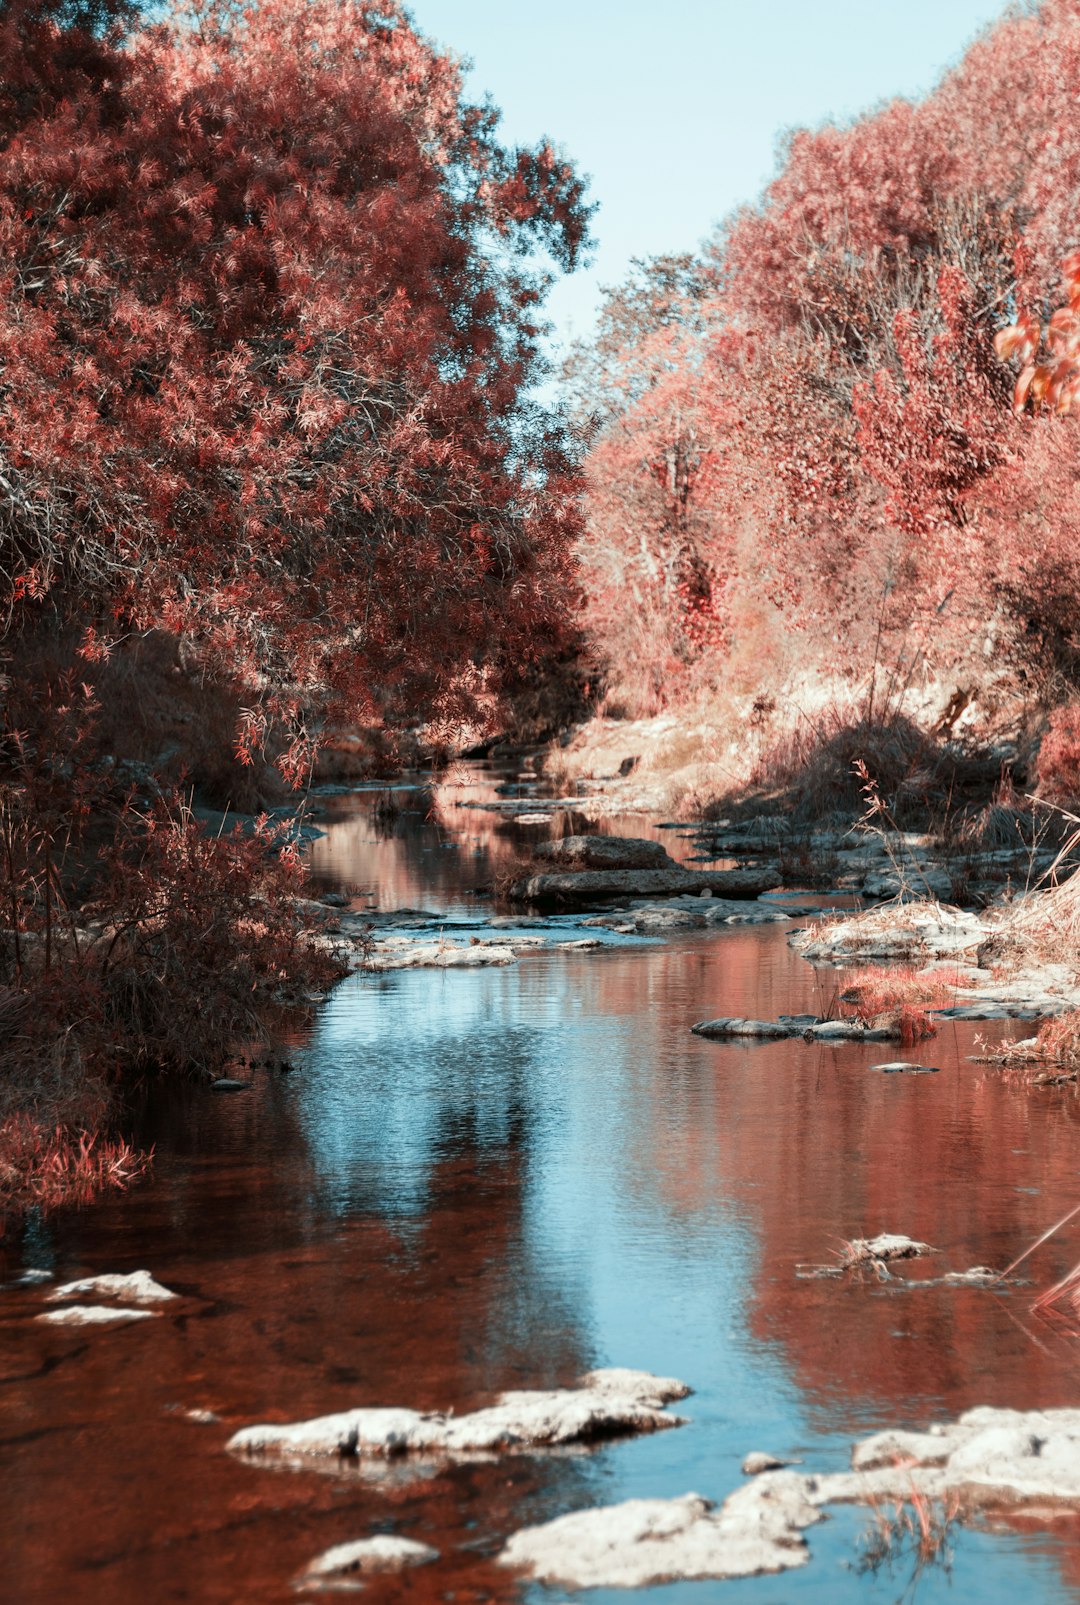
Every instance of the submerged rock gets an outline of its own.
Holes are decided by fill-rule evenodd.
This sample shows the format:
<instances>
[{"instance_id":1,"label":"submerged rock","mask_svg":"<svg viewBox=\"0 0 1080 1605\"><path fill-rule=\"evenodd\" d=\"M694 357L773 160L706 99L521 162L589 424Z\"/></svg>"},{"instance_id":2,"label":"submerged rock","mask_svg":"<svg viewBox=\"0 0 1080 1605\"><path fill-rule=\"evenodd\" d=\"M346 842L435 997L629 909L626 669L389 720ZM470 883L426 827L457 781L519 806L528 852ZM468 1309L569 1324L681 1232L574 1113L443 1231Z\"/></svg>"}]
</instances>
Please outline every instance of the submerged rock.
<instances>
[{"instance_id":1,"label":"submerged rock","mask_svg":"<svg viewBox=\"0 0 1080 1605\"><path fill-rule=\"evenodd\" d=\"M126 1304L151 1305L175 1299L178 1295L155 1281L148 1270L139 1270L131 1273L106 1273L78 1280L59 1286L47 1295L47 1302L55 1302L92 1295L114 1299Z\"/></svg>"},{"instance_id":2,"label":"submerged rock","mask_svg":"<svg viewBox=\"0 0 1080 1605\"><path fill-rule=\"evenodd\" d=\"M923 1065L902 1061L893 1061L875 1065L870 1067L874 1071L889 1074L913 1074L920 1075L940 1073L940 1067Z\"/></svg>"},{"instance_id":3,"label":"submerged rock","mask_svg":"<svg viewBox=\"0 0 1080 1605\"><path fill-rule=\"evenodd\" d=\"M146 1309L74 1304L41 1313L35 1319L41 1322L58 1325L93 1325L110 1323L121 1324L155 1318L160 1312Z\"/></svg>"},{"instance_id":4,"label":"submerged rock","mask_svg":"<svg viewBox=\"0 0 1080 1605\"><path fill-rule=\"evenodd\" d=\"M623 1368L589 1372L573 1390L504 1392L493 1406L461 1416L425 1413L405 1408L357 1408L298 1423L257 1425L238 1431L226 1447L242 1454L274 1454L280 1456L395 1456L438 1453L453 1457L478 1452L513 1451L591 1441L620 1433L650 1432L683 1424L683 1418L665 1412L665 1405L690 1393L689 1387L679 1381Z\"/></svg>"},{"instance_id":5,"label":"submerged rock","mask_svg":"<svg viewBox=\"0 0 1080 1605\"><path fill-rule=\"evenodd\" d=\"M322 1582L341 1577L398 1571L439 1560L439 1551L425 1544L395 1535L377 1535L367 1538L333 1546L315 1559L296 1578L298 1587L310 1582Z\"/></svg>"},{"instance_id":6,"label":"submerged rock","mask_svg":"<svg viewBox=\"0 0 1080 1605\"><path fill-rule=\"evenodd\" d=\"M675 1499L633 1499L617 1505L575 1513L513 1535L498 1558L502 1565L521 1569L538 1580L571 1588L647 1587L678 1580L738 1578L783 1571L803 1565L809 1557L801 1529L821 1519L797 1479L789 1497L770 1497L759 1482L747 1485L717 1510L712 1502L692 1492Z\"/></svg>"}]
</instances>

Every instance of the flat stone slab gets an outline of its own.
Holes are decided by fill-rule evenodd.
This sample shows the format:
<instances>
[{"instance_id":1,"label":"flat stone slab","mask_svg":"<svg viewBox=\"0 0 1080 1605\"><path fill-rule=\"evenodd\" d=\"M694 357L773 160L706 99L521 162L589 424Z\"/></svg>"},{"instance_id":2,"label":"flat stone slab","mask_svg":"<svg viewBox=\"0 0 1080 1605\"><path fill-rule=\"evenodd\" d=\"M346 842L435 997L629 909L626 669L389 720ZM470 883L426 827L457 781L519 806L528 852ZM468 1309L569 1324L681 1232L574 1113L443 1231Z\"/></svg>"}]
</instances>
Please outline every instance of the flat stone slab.
<instances>
[{"instance_id":1,"label":"flat stone slab","mask_svg":"<svg viewBox=\"0 0 1080 1605\"><path fill-rule=\"evenodd\" d=\"M612 1506L575 1513L513 1535L498 1558L501 1564L519 1569L538 1580L571 1588L647 1587L678 1580L739 1578L788 1570L806 1564L808 1552L802 1529L821 1519L820 1513L802 1493L783 1501L758 1498L740 1501L736 1493L718 1511L712 1502L693 1492L675 1499L634 1499Z\"/></svg>"},{"instance_id":2,"label":"flat stone slab","mask_svg":"<svg viewBox=\"0 0 1080 1605\"><path fill-rule=\"evenodd\" d=\"M35 1317L37 1321L49 1324L79 1326L113 1324L123 1324L155 1318L159 1312L152 1310L126 1307L72 1304L44 1312Z\"/></svg>"},{"instance_id":3,"label":"flat stone slab","mask_svg":"<svg viewBox=\"0 0 1080 1605\"><path fill-rule=\"evenodd\" d=\"M636 903L628 909L592 916L582 922L586 926L644 935L679 929L706 929L726 925L786 923L790 915L775 905L748 900L696 895L673 895L661 902Z\"/></svg>"},{"instance_id":4,"label":"flat stone slab","mask_svg":"<svg viewBox=\"0 0 1080 1605\"><path fill-rule=\"evenodd\" d=\"M136 1305L153 1305L175 1299L179 1296L156 1281L148 1270L139 1270L131 1273L106 1273L70 1282L57 1287L47 1295L46 1302L57 1302L84 1297L88 1295L115 1299L122 1303Z\"/></svg>"},{"instance_id":5,"label":"flat stone slab","mask_svg":"<svg viewBox=\"0 0 1080 1605\"><path fill-rule=\"evenodd\" d=\"M667 868L593 870L542 873L521 878L510 887L509 895L516 900L539 906L559 907L623 897L655 898L712 891L718 897L742 899L755 898L780 886L781 878L775 870L756 867L711 871L694 871L673 865Z\"/></svg>"},{"instance_id":6,"label":"flat stone slab","mask_svg":"<svg viewBox=\"0 0 1080 1605\"><path fill-rule=\"evenodd\" d=\"M941 904L925 902L870 910L793 933L790 944L811 962L840 964L851 962L936 957L974 951L992 927L976 915Z\"/></svg>"},{"instance_id":7,"label":"flat stone slab","mask_svg":"<svg viewBox=\"0 0 1080 1605\"><path fill-rule=\"evenodd\" d=\"M311 1562L295 1579L297 1586L323 1583L340 1578L394 1572L430 1563L439 1559L439 1551L423 1543L394 1535L376 1535L371 1537L333 1546Z\"/></svg>"},{"instance_id":8,"label":"flat stone slab","mask_svg":"<svg viewBox=\"0 0 1080 1605\"><path fill-rule=\"evenodd\" d=\"M459 1416L419 1412L405 1408L355 1408L307 1421L250 1426L234 1434L226 1447L244 1455L268 1454L286 1458L314 1456L393 1457L414 1454L467 1456L473 1453L509 1452L591 1441L623 1433L653 1432L684 1424L683 1418L667 1413L666 1405L691 1392L681 1381L625 1369L603 1369L588 1374L571 1390L505 1392L492 1407Z\"/></svg>"},{"instance_id":9,"label":"flat stone slab","mask_svg":"<svg viewBox=\"0 0 1080 1605\"><path fill-rule=\"evenodd\" d=\"M454 945L435 942L408 942L403 939L382 944L371 949L362 959L360 966L364 971L379 973L394 970L421 968L462 969L511 965L517 961L518 954L514 947L504 943L489 943L479 942L474 945Z\"/></svg>"},{"instance_id":10,"label":"flat stone slab","mask_svg":"<svg viewBox=\"0 0 1080 1605\"><path fill-rule=\"evenodd\" d=\"M1080 1504L1080 1408L1028 1412L982 1407L966 1412L957 1422L934 1425L924 1432L888 1431L862 1441L853 1452L853 1473L815 1478L816 1487L807 1494L815 1504L910 1496L911 1487L930 1498L957 1497L964 1508L1021 1509L1030 1505L1053 1508Z\"/></svg>"},{"instance_id":11,"label":"flat stone slab","mask_svg":"<svg viewBox=\"0 0 1080 1605\"><path fill-rule=\"evenodd\" d=\"M711 1040L769 1040L801 1038L807 1041L865 1042L900 1040L900 1027L868 1027L852 1021L818 1021L806 1016L780 1017L774 1021L757 1020L738 1017L724 1017L696 1024L690 1028L693 1033Z\"/></svg>"}]
</instances>

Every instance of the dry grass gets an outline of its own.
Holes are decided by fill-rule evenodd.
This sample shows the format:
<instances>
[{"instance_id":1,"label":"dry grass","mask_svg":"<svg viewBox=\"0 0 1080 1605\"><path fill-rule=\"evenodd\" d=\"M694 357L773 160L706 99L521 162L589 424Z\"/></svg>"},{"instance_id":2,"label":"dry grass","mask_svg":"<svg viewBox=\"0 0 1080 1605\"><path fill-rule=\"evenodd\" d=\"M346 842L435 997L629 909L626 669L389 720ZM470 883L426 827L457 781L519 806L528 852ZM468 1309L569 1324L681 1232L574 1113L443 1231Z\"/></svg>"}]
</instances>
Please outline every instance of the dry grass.
<instances>
[{"instance_id":1,"label":"dry grass","mask_svg":"<svg viewBox=\"0 0 1080 1605\"><path fill-rule=\"evenodd\" d=\"M914 1597L921 1574L928 1566L935 1565L948 1573L952 1564L952 1533L960 1511L960 1502L955 1496L947 1503L930 1500L913 1482L908 1497L887 1506L871 1498L869 1502L873 1515L873 1522L862 1540L858 1569L863 1572L877 1572L903 1563L911 1566L912 1573L901 1599Z\"/></svg>"},{"instance_id":2,"label":"dry grass","mask_svg":"<svg viewBox=\"0 0 1080 1605\"><path fill-rule=\"evenodd\" d=\"M0 1122L0 1233L6 1222L30 1206L46 1209L85 1203L106 1190L123 1190L150 1170L153 1154L137 1152L126 1141L105 1139L99 1132L70 1131L59 1125L49 1130L26 1114L18 1114Z\"/></svg>"},{"instance_id":3,"label":"dry grass","mask_svg":"<svg viewBox=\"0 0 1080 1605\"><path fill-rule=\"evenodd\" d=\"M868 966L860 969L856 981L841 992L840 1001L850 1011L847 1017L857 1019L871 1028L898 1027L902 1043L909 1045L935 1035L937 1027L929 1010L936 1008L947 1007L954 1002L961 977L954 968L925 972L909 967Z\"/></svg>"},{"instance_id":4,"label":"dry grass","mask_svg":"<svg viewBox=\"0 0 1080 1605\"><path fill-rule=\"evenodd\" d=\"M882 721L853 718L848 709L834 704L812 717L803 715L764 751L751 772L750 784L765 793L784 794L795 817L816 819L838 809L862 810L864 785L856 771L856 763L864 764L891 814L898 818L924 815L947 794L955 779L958 756L899 714Z\"/></svg>"}]
</instances>

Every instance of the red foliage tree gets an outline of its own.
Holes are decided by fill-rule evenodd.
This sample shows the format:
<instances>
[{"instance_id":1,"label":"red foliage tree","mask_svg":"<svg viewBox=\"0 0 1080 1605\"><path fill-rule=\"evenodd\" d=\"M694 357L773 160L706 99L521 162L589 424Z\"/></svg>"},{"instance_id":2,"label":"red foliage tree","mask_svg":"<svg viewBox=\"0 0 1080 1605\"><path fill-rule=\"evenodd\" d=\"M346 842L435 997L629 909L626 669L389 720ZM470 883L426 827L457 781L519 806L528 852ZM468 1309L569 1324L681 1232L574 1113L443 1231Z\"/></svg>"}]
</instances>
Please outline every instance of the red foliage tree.
<instances>
[{"instance_id":1,"label":"red foliage tree","mask_svg":"<svg viewBox=\"0 0 1080 1605\"><path fill-rule=\"evenodd\" d=\"M395 0L269 0L240 16L226 6L202 6L193 25L146 26L120 43L59 25L35 5L10 8L0 26L0 575L7 616L16 627L46 606L87 625L89 646L127 630L163 627L296 717L335 702L351 712L459 713L500 671L527 663L564 616L577 516L573 467L557 424L523 399L537 371L542 252L570 267L584 243L587 217L580 181L550 146L512 151L497 142L494 112L464 102L458 65L421 38Z\"/></svg>"}]
</instances>

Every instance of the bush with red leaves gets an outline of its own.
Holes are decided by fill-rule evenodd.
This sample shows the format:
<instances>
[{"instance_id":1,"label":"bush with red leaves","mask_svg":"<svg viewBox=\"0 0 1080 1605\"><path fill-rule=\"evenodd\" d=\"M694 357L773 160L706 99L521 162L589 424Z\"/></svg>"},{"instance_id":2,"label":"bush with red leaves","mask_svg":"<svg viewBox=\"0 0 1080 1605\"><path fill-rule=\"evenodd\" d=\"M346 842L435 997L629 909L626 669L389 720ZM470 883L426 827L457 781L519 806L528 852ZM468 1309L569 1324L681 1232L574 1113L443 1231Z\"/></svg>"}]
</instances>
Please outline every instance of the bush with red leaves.
<instances>
[{"instance_id":1,"label":"bush with red leaves","mask_svg":"<svg viewBox=\"0 0 1080 1605\"><path fill-rule=\"evenodd\" d=\"M1072 700L1052 710L1036 761L1036 781L1039 795L1049 801L1065 804L1075 804L1080 798L1080 701Z\"/></svg>"}]
</instances>

